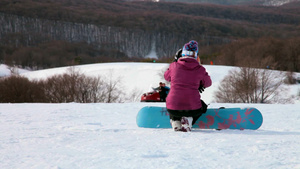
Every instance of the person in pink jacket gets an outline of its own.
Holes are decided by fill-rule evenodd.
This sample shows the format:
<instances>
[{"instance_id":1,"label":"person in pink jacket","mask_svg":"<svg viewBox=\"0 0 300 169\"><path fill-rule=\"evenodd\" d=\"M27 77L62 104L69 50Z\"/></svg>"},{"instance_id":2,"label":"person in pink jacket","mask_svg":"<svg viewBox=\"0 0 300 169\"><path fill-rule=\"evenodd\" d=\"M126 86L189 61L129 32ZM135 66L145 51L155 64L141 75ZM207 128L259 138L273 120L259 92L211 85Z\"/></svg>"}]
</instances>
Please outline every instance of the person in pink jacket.
<instances>
[{"instance_id":1,"label":"person in pink jacket","mask_svg":"<svg viewBox=\"0 0 300 169\"><path fill-rule=\"evenodd\" d=\"M166 106L168 111L170 115L170 120L172 127L175 131L191 131L192 126L202 114L206 112L207 106L201 99L199 91L202 92L204 88L211 86L212 82L210 77L206 71L206 69L200 64L200 60L197 56L198 52L198 45L196 41L192 40L184 45L182 51L182 56L178 58L178 60L171 63L169 67L164 74L164 78L171 83L171 88L169 93L166 99Z\"/></svg>"}]
</instances>

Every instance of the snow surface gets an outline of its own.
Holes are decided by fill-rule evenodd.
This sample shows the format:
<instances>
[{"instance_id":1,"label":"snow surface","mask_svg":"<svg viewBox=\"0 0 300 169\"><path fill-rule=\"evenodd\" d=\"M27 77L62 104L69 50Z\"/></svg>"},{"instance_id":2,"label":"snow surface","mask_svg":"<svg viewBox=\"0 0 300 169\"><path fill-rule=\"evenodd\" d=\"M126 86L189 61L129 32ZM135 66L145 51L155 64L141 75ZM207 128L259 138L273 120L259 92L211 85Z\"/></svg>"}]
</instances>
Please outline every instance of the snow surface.
<instances>
[{"instance_id":1,"label":"snow surface","mask_svg":"<svg viewBox=\"0 0 300 169\"><path fill-rule=\"evenodd\" d=\"M265 0L263 4L263 5L268 6L279 6L289 3L298 1L300 0Z\"/></svg>"},{"instance_id":2,"label":"snow surface","mask_svg":"<svg viewBox=\"0 0 300 169\"><path fill-rule=\"evenodd\" d=\"M52 104L27 103L19 104L0 104L0 169L23 169L27 168L38 169L113 169L117 168L140 169L145 168L155 169L159 168L166 169L198 168L205 169L229 169L233 168L252 169L270 168L274 169L300 169L300 104L237 104L211 103L209 108L228 107L254 107L261 111L264 119L263 125L257 130L223 130L219 131L194 129L190 133L174 132L170 129L149 129L137 127L135 119L138 111L145 106L165 106L165 103L149 103L133 102L131 103L98 103L84 104L74 103ZM151 85L155 87L161 79L158 74L169 65L165 64L151 63L108 63L106 64L98 64L78 66L83 73L96 76L102 75L108 78L122 76L122 82L123 88L129 91L137 88L142 91L148 90ZM203 98L212 101L212 93L222 79L232 67L220 66L205 66L214 81L213 87L206 89ZM22 75L31 78L44 78L59 73L65 73L66 67L23 73ZM291 85L292 91L299 91L299 85Z\"/></svg>"},{"instance_id":3,"label":"snow surface","mask_svg":"<svg viewBox=\"0 0 300 169\"><path fill-rule=\"evenodd\" d=\"M3 64L0 64L0 77L9 76L12 74L8 66ZM17 71L14 73L20 73L20 74L22 73L29 72L28 70L16 68L12 68L15 70L13 71Z\"/></svg>"},{"instance_id":4,"label":"snow surface","mask_svg":"<svg viewBox=\"0 0 300 169\"><path fill-rule=\"evenodd\" d=\"M155 169L159 168L168 169L196 168L207 169L245 168L254 169L270 168L275 169L300 169L300 163L300 104L288 105L238 104L211 104L210 107L218 107L222 106L229 107L255 107L262 112L264 119L262 127L258 130L253 131L249 130L223 130L219 131L194 129L191 133L174 132L170 129L149 129L137 127L135 120L138 110L145 106L164 106L164 103L139 103L107 104L101 103L89 104L65 103L63 104L0 104L0 169L29 169L27 168L40 169L113 169L117 168L140 169L144 168Z\"/></svg>"}]
</instances>

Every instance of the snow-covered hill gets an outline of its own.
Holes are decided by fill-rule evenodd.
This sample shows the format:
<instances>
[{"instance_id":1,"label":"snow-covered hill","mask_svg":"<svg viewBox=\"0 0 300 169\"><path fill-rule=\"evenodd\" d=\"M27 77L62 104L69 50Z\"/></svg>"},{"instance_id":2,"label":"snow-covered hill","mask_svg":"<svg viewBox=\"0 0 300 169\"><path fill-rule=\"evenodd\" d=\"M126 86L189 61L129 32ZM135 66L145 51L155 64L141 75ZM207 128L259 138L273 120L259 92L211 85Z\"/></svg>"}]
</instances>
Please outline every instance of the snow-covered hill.
<instances>
[{"instance_id":1,"label":"snow-covered hill","mask_svg":"<svg viewBox=\"0 0 300 169\"><path fill-rule=\"evenodd\" d=\"M135 121L137 113L143 106L165 106L165 103L149 103L133 102L131 103L115 103L107 104L103 103L81 104L75 103L53 104L0 104L0 169L11 169L22 168L31 169L80 169L84 168L95 169L138 169L142 168L155 169L180 169L184 168L219 169L233 169L237 168L250 169L272 168L277 169L300 169L300 164L300 104L234 104L212 103L208 106L212 108L222 107L254 107L260 110L264 118L263 125L257 131L223 130L219 131L194 129L189 133L174 132L170 129L152 129L138 128ZM94 76L102 75L107 77L111 75L115 78L122 77L122 88L129 91L134 90L148 90L150 86L156 86L161 79L159 73L168 66L167 64L147 63L107 63L105 64L98 64L77 66L81 72ZM212 99L212 94L221 80L232 67L220 66L205 66L214 81L213 88L205 90L203 97L208 100ZM69 68L65 67L24 73L22 75L32 78L45 78L54 74L65 72ZM0 73L6 69L1 65ZM296 89L300 86L292 86Z\"/></svg>"},{"instance_id":2,"label":"snow-covered hill","mask_svg":"<svg viewBox=\"0 0 300 169\"><path fill-rule=\"evenodd\" d=\"M300 1L298 0L263 0L263 5L268 6L279 6L293 2Z\"/></svg>"},{"instance_id":3,"label":"snow-covered hill","mask_svg":"<svg viewBox=\"0 0 300 169\"><path fill-rule=\"evenodd\" d=\"M119 87L125 94L128 98L134 94L138 96L134 101L139 101L141 95L144 93L152 90L152 87L157 87L160 81L165 82L163 76L164 71L168 68L169 64L161 63L123 63L109 63L93 64L76 66L75 69L87 75L92 76L99 76L103 77L107 79L111 78L114 80L120 79ZM205 102L210 103L214 102L214 93L217 89L222 79L228 74L229 70L235 69L235 67L224 66L210 65L204 65L212 79L214 85L204 90L206 91L202 94L202 98ZM70 67L62 67L60 68L48 69L44 70L29 72L22 73L22 75L27 77L31 79L37 79L46 78L58 74L66 73ZM300 103L300 98L294 96L297 96L300 89L300 85L287 85L287 93L283 94L283 97L294 97L293 102L296 103ZM298 73L299 78L300 77L300 73Z\"/></svg>"},{"instance_id":4,"label":"snow-covered hill","mask_svg":"<svg viewBox=\"0 0 300 169\"><path fill-rule=\"evenodd\" d=\"M0 64L0 77L6 76L10 76L12 73L21 74L26 72L30 72L28 70L16 68L13 68L3 64Z\"/></svg>"}]
</instances>

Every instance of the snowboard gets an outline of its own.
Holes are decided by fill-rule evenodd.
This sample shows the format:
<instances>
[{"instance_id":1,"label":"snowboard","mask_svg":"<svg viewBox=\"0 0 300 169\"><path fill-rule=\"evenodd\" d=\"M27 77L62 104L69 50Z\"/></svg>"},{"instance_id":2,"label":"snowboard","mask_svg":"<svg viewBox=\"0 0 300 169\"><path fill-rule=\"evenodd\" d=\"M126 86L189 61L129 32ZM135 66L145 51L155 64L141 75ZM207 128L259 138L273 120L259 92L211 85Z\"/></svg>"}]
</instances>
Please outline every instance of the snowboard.
<instances>
[{"instance_id":1,"label":"snowboard","mask_svg":"<svg viewBox=\"0 0 300 169\"><path fill-rule=\"evenodd\" d=\"M263 124L263 119L262 115L258 109L254 108L209 108L206 113L201 116L196 122L193 126L193 128L208 129L236 129L243 130L245 129L256 130ZM146 106L141 109L138 113L136 118L136 122L139 127L148 128L172 128L170 123L169 114L166 108L164 107Z\"/></svg>"}]
</instances>

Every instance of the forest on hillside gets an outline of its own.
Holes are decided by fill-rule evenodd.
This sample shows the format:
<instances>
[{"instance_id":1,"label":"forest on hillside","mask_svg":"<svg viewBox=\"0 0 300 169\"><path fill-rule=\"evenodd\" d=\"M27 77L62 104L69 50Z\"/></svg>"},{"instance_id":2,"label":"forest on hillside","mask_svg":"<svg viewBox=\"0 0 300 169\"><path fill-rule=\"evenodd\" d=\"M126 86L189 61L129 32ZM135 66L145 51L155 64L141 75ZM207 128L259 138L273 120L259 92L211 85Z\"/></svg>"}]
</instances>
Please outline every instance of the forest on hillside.
<instances>
[{"instance_id":1,"label":"forest on hillside","mask_svg":"<svg viewBox=\"0 0 300 169\"><path fill-rule=\"evenodd\" d=\"M288 4L299 1L300 0L137 0L140 1L151 1L168 2L177 2L194 3L210 3L214 4L231 5L256 5L273 6L280 6L286 4ZM131 1L136 1L134 0L128 0Z\"/></svg>"},{"instance_id":2,"label":"forest on hillside","mask_svg":"<svg viewBox=\"0 0 300 169\"><path fill-rule=\"evenodd\" d=\"M267 49L260 48L256 49L270 51L264 54L252 56L259 59L271 57L274 62L280 63L282 58L289 61L287 65L273 67L278 69L294 71L299 71L299 54L295 47L290 47L291 42L299 41L300 33L300 14L299 5L286 5L279 7L255 6L229 6L209 4L194 4L167 2L143 2L116 0L21 0L1 0L0 5L0 62L38 69L76 64L81 64L112 61L142 61L143 57L153 50L157 53L160 61L171 61L176 50L189 40L193 39L198 41L202 50L201 56L205 62L219 64L241 65L237 56L228 55L228 46L235 46L240 41L239 49L251 45L256 45L258 40L270 45L264 45ZM277 42L283 45L284 50L280 51L280 56L272 50ZM230 51L237 55L238 51ZM235 60L229 64L228 60Z\"/></svg>"}]
</instances>

